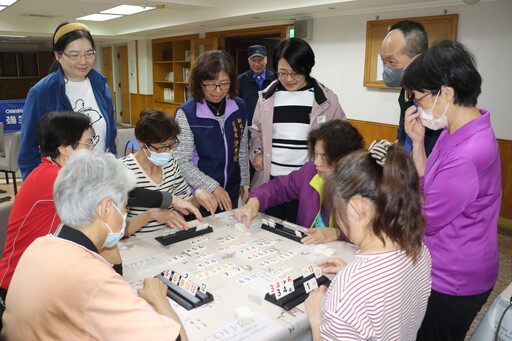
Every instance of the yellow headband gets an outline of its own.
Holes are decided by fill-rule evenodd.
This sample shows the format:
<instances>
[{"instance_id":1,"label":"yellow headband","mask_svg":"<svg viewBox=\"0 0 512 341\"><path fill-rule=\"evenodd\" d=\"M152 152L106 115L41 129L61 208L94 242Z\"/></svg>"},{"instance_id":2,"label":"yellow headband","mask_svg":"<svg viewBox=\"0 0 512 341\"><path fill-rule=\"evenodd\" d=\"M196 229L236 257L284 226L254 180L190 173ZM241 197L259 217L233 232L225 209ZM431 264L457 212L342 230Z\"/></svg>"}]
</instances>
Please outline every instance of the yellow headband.
<instances>
[{"instance_id":1,"label":"yellow headband","mask_svg":"<svg viewBox=\"0 0 512 341\"><path fill-rule=\"evenodd\" d=\"M89 28L85 25L81 23L69 23L59 28L54 37L54 44L56 44L61 37L70 32L78 30L82 30L88 32L90 32Z\"/></svg>"}]
</instances>

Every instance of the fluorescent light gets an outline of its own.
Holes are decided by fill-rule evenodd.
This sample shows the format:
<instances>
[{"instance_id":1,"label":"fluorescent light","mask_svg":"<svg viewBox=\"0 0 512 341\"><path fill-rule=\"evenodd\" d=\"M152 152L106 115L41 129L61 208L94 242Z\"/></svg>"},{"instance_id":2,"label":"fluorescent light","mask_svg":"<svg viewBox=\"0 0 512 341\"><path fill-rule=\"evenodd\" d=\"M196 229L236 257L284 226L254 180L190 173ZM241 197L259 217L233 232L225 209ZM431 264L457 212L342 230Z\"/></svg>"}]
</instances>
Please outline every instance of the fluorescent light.
<instances>
[{"instance_id":1,"label":"fluorescent light","mask_svg":"<svg viewBox=\"0 0 512 341\"><path fill-rule=\"evenodd\" d=\"M77 20L96 21L105 21L115 19L120 17L123 15L119 15L101 14L93 14L85 16L77 18L76 17Z\"/></svg>"},{"instance_id":2,"label":"fluorescent light","mask_svg":"<svg viewBox=\"0 0 512 341\"><path fill-rule=\"evenodd\" d=\"M16 2L18 0L0 0L0 6L9 6Z\"/></svg>"},{"instance_id":3,"label":"fluorescent light","mask_svg":"<svg viewBox=\"0 0 512 341\"><path fill-rule=\"evenodd\" d=\"M8 35L0 34L0 37L3 38L27 38L27 36L17 35Z\"/></svg>"},{"instance_id":4,"label":"fluorescent light","mask_svg":"<svg viewBox=\"0 0 512 341\"><path fill-rule=\"evenodd\" d=\"M157 7L147 7L149 6L144 7L140 6L125 5L121 5L115 7L101 12L101 13L110 14L114 14L129 15L155 9Z\"/></svg>"}]
</instances>

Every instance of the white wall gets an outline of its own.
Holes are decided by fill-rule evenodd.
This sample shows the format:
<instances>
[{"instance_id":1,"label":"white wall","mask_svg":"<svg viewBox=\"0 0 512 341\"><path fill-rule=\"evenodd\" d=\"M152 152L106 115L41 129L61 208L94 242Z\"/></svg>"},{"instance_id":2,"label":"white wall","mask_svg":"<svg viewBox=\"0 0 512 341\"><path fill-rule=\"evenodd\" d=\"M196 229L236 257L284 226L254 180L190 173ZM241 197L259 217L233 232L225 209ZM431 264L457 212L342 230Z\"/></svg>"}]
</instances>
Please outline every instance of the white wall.
<instances>
[{"instance_id":1,"label":"white wall","mask_svg":"<svg viewBox=\"0 0 512 341\"><path fill-rule=\"evenodd\" d=\"M447 9L449 14L459 13L459 20L457 40L466 45L475 56L483 79L482 91L477 106L490 110L493 127L498 138L512 139L512 89L509 85L512 81L512 1L508 0L491 2L485 2L474 5L462 5L346 16L314 19L313 38L310 42L316 56L316 65L313 70L313 76L330 88L338 95L340 103L349 118L383 123L398 124L399 110L397 100L398 92L393 90L369 88L363 87L366 29L366 21L374 20L377 14L382 20L395 18L440 15Z\"/></svg>"},{"instance_id":2,"label":"white wall","mask_svg":"<svg viewBox=\"0 0 512 341\"><path fill-rule=\"evenodd\" d=\"M153 93L152 76L152 52L151 39L147 39L143 40L138 40L138 59L139 81L139 90L140 94L146 95L150 95Z\"/></svg>"}]
</instances>

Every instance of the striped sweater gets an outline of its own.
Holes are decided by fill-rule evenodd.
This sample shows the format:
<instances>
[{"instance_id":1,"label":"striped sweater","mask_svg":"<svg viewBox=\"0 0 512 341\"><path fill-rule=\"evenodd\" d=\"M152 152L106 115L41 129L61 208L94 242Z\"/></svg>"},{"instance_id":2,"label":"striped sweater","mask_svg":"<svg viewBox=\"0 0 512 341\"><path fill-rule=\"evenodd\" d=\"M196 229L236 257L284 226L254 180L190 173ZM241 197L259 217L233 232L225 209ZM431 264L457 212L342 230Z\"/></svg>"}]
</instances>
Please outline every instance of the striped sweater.
<instances>
[{"instance_id":1,"label":"striped sweater","mask_svg":"<svg viewBox=\"0 0 512 341\"><path fill-rule=\"evenodd\" d=\"M373 340L377 341L398 340L404 341L416 339L417 332L424 317L431 288L431 258L427 249L424 245L415 265L403 251L391 251L373 254L357 254L355 260L338 273L329 287L322 305L322 323L320 329L322 340Z\"/></svg>"},{"instance_id":2,"label":"striped sweater","mask_svg":"<svg viewBox=\"0 0 512 341\"><path fill-rule=\"evenodd\" d=\"M135 174L136 178L136 187L168 192L177 196L183 199L189 199L192 195L187 183L185 181L175 160L173 159L166 165L162 167L163 175L161 183L157 184L149 177L135 158L134 154L130 154L122 159L127 168ZM145 233L154 231L168 226L155 221L151 221L145 226L140 229L137 233ZM128 218L136 216L146 211L148 208L136 207L128 207Z\"/></svg>"}]
</instances>

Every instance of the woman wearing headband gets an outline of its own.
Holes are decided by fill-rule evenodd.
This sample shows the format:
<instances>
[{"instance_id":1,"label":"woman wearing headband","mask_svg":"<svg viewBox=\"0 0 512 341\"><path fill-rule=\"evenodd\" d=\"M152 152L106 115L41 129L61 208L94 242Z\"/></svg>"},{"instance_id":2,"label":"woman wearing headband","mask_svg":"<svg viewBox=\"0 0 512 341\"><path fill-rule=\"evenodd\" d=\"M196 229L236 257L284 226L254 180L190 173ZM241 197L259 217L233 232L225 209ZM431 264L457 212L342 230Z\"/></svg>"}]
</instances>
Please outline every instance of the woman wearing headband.
<instances>
[{"instance_id":1,"label":"woman wearing headband","mask_svg":"<svg viewBox=\"0 0 512 341\"><path fill-rule=\"evenodd\" d=\"M325 273L338 273L328 288L323 285L311 293L306 301L306 308L314 340L414 340L425 313L431 285L431 261L429 253L422 241L425 225L421 210L422 197L418 177L413 162L403 147L392 144L388 141L374 141L368 151L362 150L351 153L339 161L328 179L326 191L331 200L336 221L345 235L360 248L353 261L347 264L340 259L326 259L318 263Z\"/></svg>"},{"instance_id":2,"label":"woman wearing headband","mask_svg":"<svg viewBox=\"0 0 512 341\"><path fill-rule=\"evenodd\" d=\"M21 142L18 160L23 180L27 177L30 172L39 165L41 157L37 137L37 126L41 117L52 111L72 111L84 113L90 117L93 128L98 137L98 149L116 153L115 145L116 129L112 100L109 88L106 83L106 78L93 68L96 54L94 41L87 26L80 23L65 23L56 28L53 38L53 50L55 61L51 73L30 89L26 99L21 127Z\"/></svg>"}]
</instances>

